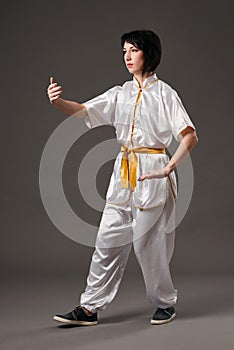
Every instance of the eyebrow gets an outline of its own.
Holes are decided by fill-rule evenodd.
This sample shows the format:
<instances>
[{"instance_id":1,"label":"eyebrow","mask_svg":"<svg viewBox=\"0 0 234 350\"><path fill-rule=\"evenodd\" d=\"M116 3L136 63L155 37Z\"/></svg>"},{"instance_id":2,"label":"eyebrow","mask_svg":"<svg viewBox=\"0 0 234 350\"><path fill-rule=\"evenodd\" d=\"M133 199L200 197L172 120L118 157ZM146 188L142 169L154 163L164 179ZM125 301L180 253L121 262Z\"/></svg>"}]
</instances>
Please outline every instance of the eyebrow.
<instances>
[{"instance_id":1,"label":"eyebrow","mask_svg":"<svg viewBox=\"0 0 234 350\"><path fill-rule=\"evenodd\" d=\"M138 48L136 46L132 45L130 48L130 49L133 48ZM124 50L126 50L125 46L123 49Z\"/></svg>"}]
</instances>

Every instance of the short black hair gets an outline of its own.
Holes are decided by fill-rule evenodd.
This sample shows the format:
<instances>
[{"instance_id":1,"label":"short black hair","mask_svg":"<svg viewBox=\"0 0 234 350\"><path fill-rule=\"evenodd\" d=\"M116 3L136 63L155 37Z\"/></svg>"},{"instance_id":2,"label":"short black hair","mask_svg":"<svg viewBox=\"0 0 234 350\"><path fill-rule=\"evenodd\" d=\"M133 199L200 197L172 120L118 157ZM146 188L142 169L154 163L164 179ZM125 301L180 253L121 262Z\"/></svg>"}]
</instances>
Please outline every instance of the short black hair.
<instances>
[{"instance_id":1,"label":"short black hair","mask_svg":"<svg viewBox=\"0 0 234 350\"><path fill-rule=\"evenodd\" d=\"M143 74L155 71L160 62L161 58L161 54L162 50L159 36L151 30L136 30L128 33L124 33L121 37L121 45L123 49L124 43L127 42L133 45L144 52L144 63Z\"/></svg>"}]
</instances>

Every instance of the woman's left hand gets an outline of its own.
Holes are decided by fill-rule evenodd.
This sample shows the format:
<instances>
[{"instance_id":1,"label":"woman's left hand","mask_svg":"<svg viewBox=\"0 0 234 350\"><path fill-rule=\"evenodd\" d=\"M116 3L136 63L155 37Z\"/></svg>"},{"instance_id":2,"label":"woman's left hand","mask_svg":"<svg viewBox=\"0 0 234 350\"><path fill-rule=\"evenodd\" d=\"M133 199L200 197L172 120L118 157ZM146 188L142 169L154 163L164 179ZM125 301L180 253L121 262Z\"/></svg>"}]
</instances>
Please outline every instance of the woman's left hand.
<instances>
[{"instance_id":1,"label":"woman's left hand","mask_svg":"<svg viewBox=\"0 0 234 350\"><path fill-rule=\"evenodd\" d=\"M172 170L171 170L167 167L163 168L165 169L159 170L154 170L145 174L141 175L138 179L138 181L142 181L146 179L163 178L168 176Z\"/></svg>"}]
</instances>

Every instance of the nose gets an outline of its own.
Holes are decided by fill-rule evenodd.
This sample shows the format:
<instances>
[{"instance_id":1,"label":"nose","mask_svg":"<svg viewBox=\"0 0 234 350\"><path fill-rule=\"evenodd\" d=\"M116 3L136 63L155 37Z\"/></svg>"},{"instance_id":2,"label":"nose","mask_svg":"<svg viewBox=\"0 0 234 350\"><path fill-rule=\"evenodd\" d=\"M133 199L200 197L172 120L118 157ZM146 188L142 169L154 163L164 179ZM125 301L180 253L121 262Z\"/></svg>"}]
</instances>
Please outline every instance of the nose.
<instances>
[{"instance_id":1,"label":"nose","mask_svg":"<svg viewBox=\"0 0 234 350\"><path fill-rule=\"evenodd\" d=\"M130 51L126 51L125 55L125 59L126 61L130 61L131 59L131 52Z\"/></svg>"}]
</instances>

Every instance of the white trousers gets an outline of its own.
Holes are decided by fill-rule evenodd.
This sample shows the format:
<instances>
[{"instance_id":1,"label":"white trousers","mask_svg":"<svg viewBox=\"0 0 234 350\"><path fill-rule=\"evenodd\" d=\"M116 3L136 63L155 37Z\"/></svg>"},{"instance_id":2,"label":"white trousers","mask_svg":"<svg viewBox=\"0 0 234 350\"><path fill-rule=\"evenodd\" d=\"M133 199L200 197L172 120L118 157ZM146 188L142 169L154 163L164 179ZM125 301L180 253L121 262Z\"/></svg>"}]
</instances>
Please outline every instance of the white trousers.
<instances>
[{"instance_id":1,"label":"white trousers","mask_svg":"<svg viewBox=\"0 0 234 350\"><path fill-rule=\"evenodd\" d=\"M141 210L130 204L121 206L113 205L107 203L104 209L98 232L94 253L93 254L85 290L80 297L80 305L92 312L103 310L109 305L114 298L118 290L127 262L132 245L143 274L147 296L149 300L155 307L166 308L176 303L177 299L177 290L174 288L170 272L169 265L174 250L175 228L167 234L167 226L169 219L173 225L173 217L175 214L175 201L170 189L168 198L164 206L149 209Z\"/></svg>"}]
</instances>

